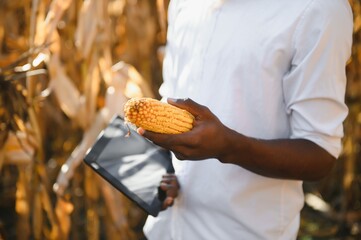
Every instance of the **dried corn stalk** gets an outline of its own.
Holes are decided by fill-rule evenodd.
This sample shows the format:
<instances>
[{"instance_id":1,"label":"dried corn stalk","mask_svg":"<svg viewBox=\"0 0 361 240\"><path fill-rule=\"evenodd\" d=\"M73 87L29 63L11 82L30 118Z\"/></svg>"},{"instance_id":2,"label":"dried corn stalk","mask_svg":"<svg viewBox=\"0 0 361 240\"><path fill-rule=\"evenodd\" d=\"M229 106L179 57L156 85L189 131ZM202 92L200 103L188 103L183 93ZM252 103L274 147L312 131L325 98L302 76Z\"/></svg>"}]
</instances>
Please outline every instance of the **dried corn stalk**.
<instances>
[{"instance_id":1,"label":"dried corn stalk","mask_svg":"<svg viewBox=\"0 0 361 240\"><path fill-rule=\"evenodd\" d=\"M24 239L29 239L31 233L29 221L31 212L30 201L30 195L29 190L30 192L29 183L30 179L28 178L29 174L28 173L28 169L25 166L19 167L19 176L18 180L16 184L16 203L15 210L18 216L18 224L17 228L19 229L17 238L21 240Z\"/></svg>"},{"instance_id":2,"label":"dried corn stalk","mask_svg":"<svg viewBox=\"0 0 361 240\"><path fill-rule=\"evenodd\" d=\"M57 198L57 200L55 208L55 213L59 223L60 230L60 234L59 239L69 239L69 235L71 228L71 221L70 216L74 209L74 208L73 204L69 201L63 198Z\"/></svg>"},{"instance_id":3,"label":"dried corn stalk","mask_svg":"<svg viewBox=\"0 0 361 240\"><path fill-rule=\"evenodd\" d=\"M75 43L80 51L83 58L87 58L90 54L96 40L102 37L108 37L101 34L104 32L102 31L109 22L109 20L106 13L108 0L101 1L95 0L85 0L80 11L77 30L75 34Z\"/></svg>"},{"instance_id":4,"label":"dried corn stalk","mask_svg":"<svg viewBox=\"0 0 361 240\"><path fill-rule=\"evenodd\" d=\"M50 87L52 91L56 94L58 100L61 108L67 116L71 118L75 118L79 114L80 102L80 94L78 90L70 78L66 75L65 70L63 66L60 62L60 58L55 55L53 55L50 59L48 64L50 77L51 77Z\"/></svg>"},{"instance_id":5,"label":"dried corn stalk","mask_svg":"<svg viewBox=\"0 0 361 240\"><path fill-rule=\"evenodd\" d=\"M104 107L98 111L95 120L93 120L91 126L85 131L81 142L72 153L71 155L63 165L55 183L53 187L54 191L60 196L62 196L67 188L77 168L84 158L86 152L94 143L98 135L110 120L113 115L116 114L123 115L123 106L127 100L124 93L126 92L130 96L135 96L144 95L141 89L146 89L146 93L150 91L145 82L141 78L139 74L134 72L136 70L129 71L129 66L126 64L117 64L115 68L112 68L112 72L111 85L107 88ZM124 204L120 197L116 202L112 200L116 193L115 189L106 187L104 182L97 183L102 185L103 196L108 204L106 205L109 210L113 223L118 229L122 229L118 234L123 235L130 232L125 230L126 226L124 222L124 215L121 214L126 210L119 211L125 207L118 204ZM126 91L128 84L133 84L132 91ZM96 213L90 209L88 213L92 216ZM91 224L96 224L96 222L92 222ZM136 75L135 79L131 78ZM91 181L95 181L93 177ZM89 233L94 234L94 231ZM132 73L130 76L128 72Z\"/></svg>"},{"instance_id":6,"label":"dried corn stalk","mask_svg":"<svg viewBox=\"0 0 361 240\"><path fill-rule=\"evenodd\" d=\"M34 156L35 148L35 147L30 144L24 132L20 132L14 133L10 132L10 133L3 149L5 155L4 156L4 164L26 165L31 163L32 160Z\"/></svg>"},{"instance_id":7,"label":"dried corn stalk","mask_svg":"<svg viewBox=\"0 0 361 240\"><path fill-rule=\"evenodd\" d=\"M48 11L45 19L39 19L37 23L37 27L35 40L34 41L36 46L42 45L50 42L58 24L66 9L68 9L70 5L72 2L72 0L53 0L50 5L49 11Z\"/></svg>"},{"instance_id":8,"label":"dried corn stalk","mask_svg":"<svg viewBox=\"0 0 361 240\"><path fill-rule=\"evenodd\" d=\"M4 105L0 102L0 118L14 116L7 126L15 130L28 131L25 127L29 121L33 129L31 134L36 140L27 140L24 146L33 149L36 161L31 161L22 172L25 177L18 181L19 196L17 203L20 218L19 227L27 231L21 231L23 239L33 238L48 239L67 239L77 235L69 229L75 226L70 223L72 206L69 202L64 203L64 199L58 198L55 211L50 203L53 198L52 193L47 191L51 184L45 163L55 161L47 159L46 153L55 149L42 149L48 144L58 143L60 139L48 140L49 135L61 136L65 132L52 127L51 131L45 128L51 118L63 121L61 126L69 129L79 126L84 133L78 148L73 152L77 159L81 159L85 152L79 150L91 145L92 139L101 128L114 113L123 115L123 105L128 97L155 96L149 86L151 73L155 71L150 61L152 50L156 44L155 37L156 26L153 22L151 7L155 3L147 1L135 1L113 0L106 1L60 0L47 1L37 0L25 0L19 1L1 0L0 5L1 18L0 23L0 52L0 67L8 65L7 71L14 67L23 72L36 69L45 65L50 71L49 87L47 84L39 93L35 78L26 78L23 90L29 94L17 101L11 101L6 108L10 114L2 115ZM106 203L108 223L114 227L115 236L107 236L115 239L119 236L124 239L136 239L125 219L129 220L128 211L131 207L125 198L86 170L86 194L88 203L85 207L89 221L87 239L98 239L101 229L100 221L102 217L98 212L101 197ZM5 152L3 146L8 140L8 128L0 134L0 164L5 162ZM110 21L107 10L112 11L111 4L120 8L119 12L114 12L113 19L130 20L126 26L123 21L115 27ZM138 67L147 78L148 83L133 66L123 62L117 65L118 70L113 70L112 61L129 60ZM71 156L63 168L69 167L78 177L82 172L75 172L77 164L71 163ZM130 39L125 48L115 48L117 39ZM72 146L65 142L58 151L65 155ZM7 108L13 103L19 106L20 101L31 103L23 108ZM125 36L111 28L120 28L124 27L128 28ZM134 22L132 20L140 10L143 20ZM87 12L83 11L81 15L77 14L78 7L92 9ZM52 113L43 111L41 106L53 107ZM24 16L15 14L24 8ZM146 27L146 32L134 27L137 26ZM62 118L60 111L64 112L69 119ZM101 185L102 193L96 188L90 187ZM2 45L6 47L6 55L2 55L3 51ZM61 108L54 104L50 104L55 100ZM128 34L136 30L137 35ZM42 115L44 113L50 113L52 116ZM65 176L70 181L71 175ZM18 19L26 19L23 23ZM27 31L19 31L23 27ZM20 86L14 81L14 86ZM5 72L3 67L0 74ZM62 136L65 140L69 136ZM0 91L1 97L5 95ZM33 224L30 229L29 222ZM141 22L147 22L142 26ZM66 183L63 189L67 189ZM5 22L3 27L1 21Z\"/></svg>"}]
</instances>

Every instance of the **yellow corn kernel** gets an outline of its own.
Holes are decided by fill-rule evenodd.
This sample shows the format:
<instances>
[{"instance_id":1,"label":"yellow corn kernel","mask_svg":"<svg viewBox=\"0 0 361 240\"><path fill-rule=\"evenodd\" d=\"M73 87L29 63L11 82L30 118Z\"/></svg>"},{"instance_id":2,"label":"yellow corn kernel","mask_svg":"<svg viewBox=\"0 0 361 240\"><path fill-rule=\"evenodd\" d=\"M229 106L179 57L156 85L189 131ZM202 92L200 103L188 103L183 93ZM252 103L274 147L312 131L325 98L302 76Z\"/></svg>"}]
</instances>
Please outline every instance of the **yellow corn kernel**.
<instances>
[{"instance_id":1,"label":"yellow corn kernel","mask_svg":"<svg viewBox=\"0 0 361 240\"><path fill-rule=\"evenodd\" d=\"M133 98L128 100L124 107L125 116L125 120L137 126L137 127L141 127L147 130L159 133L176 134L186 132L192 129L193 127L194 116L187 111L174 106L167 103L161 102L155 99L149 98Z\"/></svg>"}]
</instances>

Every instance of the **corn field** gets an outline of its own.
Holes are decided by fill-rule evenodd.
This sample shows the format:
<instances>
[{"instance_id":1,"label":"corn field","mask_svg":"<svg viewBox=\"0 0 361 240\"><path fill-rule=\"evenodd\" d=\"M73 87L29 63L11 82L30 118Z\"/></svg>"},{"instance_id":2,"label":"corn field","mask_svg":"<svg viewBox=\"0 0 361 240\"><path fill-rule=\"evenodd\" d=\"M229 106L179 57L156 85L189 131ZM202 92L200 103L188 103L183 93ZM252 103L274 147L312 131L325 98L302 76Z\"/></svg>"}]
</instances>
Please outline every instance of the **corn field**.
<instances>
[{"instance_id":1,"label":"corn field","mask_svg":"<svg viewBox=\"0 0 361 240\"><path fill-rule=\"evenodd\" d=\"M166 42L167 12L168 0L0 0L0 239L144 239L142 229L146 214L82 163L85 153L114 114L123 115L123 105L128 98L139 96L159 98L158 89L163 80L161 75L163 51ZM350 112L345 124L344 150L332 173L323 181L315 183L305 183L306 202L302 217L299 239L361 239L361 233L361 50L361 4L359 0L350 0L354 13L354 40L352 56L347 66L348 82L346 99Z\"/></svg>"}]
</instances>

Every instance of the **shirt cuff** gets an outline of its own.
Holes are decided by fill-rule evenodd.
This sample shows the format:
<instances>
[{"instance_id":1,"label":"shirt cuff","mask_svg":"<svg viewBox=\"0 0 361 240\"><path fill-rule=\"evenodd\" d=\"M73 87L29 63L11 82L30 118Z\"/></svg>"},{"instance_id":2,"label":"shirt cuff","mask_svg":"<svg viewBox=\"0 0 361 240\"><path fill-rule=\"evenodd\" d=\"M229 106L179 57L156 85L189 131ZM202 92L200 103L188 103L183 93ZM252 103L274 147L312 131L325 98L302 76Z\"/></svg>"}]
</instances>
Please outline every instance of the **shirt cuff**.
<instances>
[{"instance_id":1,"label":"shirt cuff","mask_svg":"<svg viewBox=\"0 0 361 240\"><path fill-rule=\"evenodd\" d=\"M299 129L293 129L293 132L290 138L293 139L305 139L313 142L325 150L337 159L340 156L342 149L341 139L338 137L329 136L325 135L319 133L309 132Z\"/></svg>"}]
</instances>

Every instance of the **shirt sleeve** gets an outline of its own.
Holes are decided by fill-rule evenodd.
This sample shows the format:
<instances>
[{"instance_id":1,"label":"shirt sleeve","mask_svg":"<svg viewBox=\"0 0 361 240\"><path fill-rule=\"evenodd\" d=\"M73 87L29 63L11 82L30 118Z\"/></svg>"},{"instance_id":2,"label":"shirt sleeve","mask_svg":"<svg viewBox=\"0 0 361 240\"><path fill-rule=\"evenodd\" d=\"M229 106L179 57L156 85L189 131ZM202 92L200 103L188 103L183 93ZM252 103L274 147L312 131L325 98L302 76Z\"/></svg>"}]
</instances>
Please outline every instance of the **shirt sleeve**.
<instances>
[{"instance_id":1,"label":"shirt sleeve","mask_svg":"<svg viewBox=\"0 0 361 240\"><path fill-rule=\"evenodd\" d=\"M341 140L343 136L343 123L348 113L348 109L345 103L346 75L345 69L346 63L350 56L351 52L353 25L353 21L352 12L348 3L346 0L312 0L308 6L299 22L295 32L293 41L294 51L291 68L288 74L283 78L284 95L287 112L290 118L291 136L292 139L300 138L312 141L322 147L336 158L340 155L342 147Z\"/></svg>"}]
</instances>

